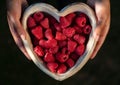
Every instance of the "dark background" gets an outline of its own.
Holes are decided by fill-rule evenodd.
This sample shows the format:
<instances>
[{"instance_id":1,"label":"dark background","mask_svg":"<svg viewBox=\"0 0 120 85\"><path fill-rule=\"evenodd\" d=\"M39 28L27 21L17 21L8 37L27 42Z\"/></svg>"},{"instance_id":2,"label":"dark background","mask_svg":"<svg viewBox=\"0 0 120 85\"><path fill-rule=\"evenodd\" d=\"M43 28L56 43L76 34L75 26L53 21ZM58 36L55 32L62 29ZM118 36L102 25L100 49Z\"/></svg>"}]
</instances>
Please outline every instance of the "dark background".
<instances>
[{"instance_id":1,"label":"dark background","mask_svg":"<svg viewBox=\"0 0 120 85\"><path fill-rule=\"evenodd\" d=\"M14 42L14 41L9 30L9 29L6 18L6 7L5 0L1 0L0 3L0 85L120 85L120 37L119 39L120 33L120 0L111 0L111 24L109 33L102 47L95 58L95 59L89 61L78 73L71 77L61 82L55 80L51 78L36 67L34 63L26 59L26 58L18 48Z\"/></svg>"}]
</instances>

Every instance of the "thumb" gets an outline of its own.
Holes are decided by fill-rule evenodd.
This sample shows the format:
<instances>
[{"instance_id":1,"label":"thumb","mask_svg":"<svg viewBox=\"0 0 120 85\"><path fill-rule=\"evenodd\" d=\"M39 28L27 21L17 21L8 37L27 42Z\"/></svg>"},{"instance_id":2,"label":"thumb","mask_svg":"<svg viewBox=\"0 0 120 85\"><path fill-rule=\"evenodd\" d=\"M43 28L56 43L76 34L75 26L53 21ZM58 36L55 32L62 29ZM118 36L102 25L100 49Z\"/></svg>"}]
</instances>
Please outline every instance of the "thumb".
<instances>
[{"instance_id":1,"label":"thumb","mask_svg":"<svg viewBox=\"0 0 120 85\"><path fill-rule=\"evenodd\" d=\"M22 28L22 27L21 23L17 21L18 22L14 23L14 19L9 16L9 15L8 13L7 18L9 27L14 40L17 45L24 54L29 60L31 60L30 56L28 54L25 49L24 45L23 44L20 36L21 36L25 38L25 34L26 36L25 32Z\"/></svg>"}]
</instances>

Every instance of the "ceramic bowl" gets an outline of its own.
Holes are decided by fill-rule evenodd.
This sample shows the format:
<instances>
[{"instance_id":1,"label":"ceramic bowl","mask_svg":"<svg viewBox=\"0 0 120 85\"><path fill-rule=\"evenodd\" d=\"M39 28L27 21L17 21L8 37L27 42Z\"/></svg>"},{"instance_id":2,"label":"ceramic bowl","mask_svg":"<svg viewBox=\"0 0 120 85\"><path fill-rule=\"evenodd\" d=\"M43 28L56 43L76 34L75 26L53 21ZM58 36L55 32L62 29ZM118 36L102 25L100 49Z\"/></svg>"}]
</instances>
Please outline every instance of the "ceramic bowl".
<instances>
[{"instance_id":1,"label":"ceramic bowl","mask_svg":"<svg viewBox=\"0 0 120 85\"><path fill-rule=\"evenodd\" d=\"M94 11L87 5L83 3L74 3L67 6L60 11L57 10L57 9L50 5L45 3L38 3L34 4L28 7L25 11L23 15L22 22L23 26L27 36L25 37L27 38L22 38L22 40L26 50L30 56L32 60L36 65L36 66L48 75L53 78L57 80L61 81L68 78L78 72L87 62L90 58L90 57L93 52L94 48L96 44L96 40L93 35L94 31L96 27L96 19ZM27 29L27 20L30 15L38 11L45 12L49 14L55 18L59 21L59 17L62 16L64 16L70 13L75 12L82 12L88 16L90 21L91 27L92 25L92 30L90 36L89 35L89 40L87 44L86 49L83 55L79 58L74 66L66 72L62 74L58 74L50 72L46 67L43 62L43 61L39 59L37 55L34 53L33 48L33 47L30 36L29 35Z\"/></svg>"}]
</instances>

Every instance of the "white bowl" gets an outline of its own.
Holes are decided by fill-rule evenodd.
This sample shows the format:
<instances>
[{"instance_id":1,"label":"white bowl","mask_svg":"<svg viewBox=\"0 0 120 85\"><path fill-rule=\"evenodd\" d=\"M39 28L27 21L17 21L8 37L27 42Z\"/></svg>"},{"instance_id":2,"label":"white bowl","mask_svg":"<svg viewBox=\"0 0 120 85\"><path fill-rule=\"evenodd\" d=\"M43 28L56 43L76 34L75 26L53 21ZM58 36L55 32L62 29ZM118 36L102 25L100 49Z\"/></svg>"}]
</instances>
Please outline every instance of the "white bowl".
<instances>
[{"instance_id":1,"label":"white bowl","mask_svg":"<svg viewBox=\"0 0 120 85\"><path fill-rule=\"evenodd\" d=\"M86 64L90 57L90 56L92 53L96 44L96 41L93 35L94 31L96 27L96 18L93 10L87 5L83 3L74 3L67 6L60 11L59 11L55 8L52 6L48 4L42 3L37 3L35 4L34 4L28 7L25 11L23 15L22 22L23 26L27 36L26 39L24 39L22 38L24 46L25 46L26 50L30 56L32 60L40 69L51 77L57 80L61 81L73 75L77 72ZM27 20L30 15L36 12L39 11L45 12L51 15L59 21L59 17L62 16L64 16L72 12L82 12L86 14L89 18L92 28L91 34L90 34L88 43L87 44L86 49L83 55L79 58L74 66L66 72L62 74L56 74L49 71L44 64L42 60L41 61L35 53L34 54L32 43L29 35L27 31Z\"/></svg>"}]
</instances>

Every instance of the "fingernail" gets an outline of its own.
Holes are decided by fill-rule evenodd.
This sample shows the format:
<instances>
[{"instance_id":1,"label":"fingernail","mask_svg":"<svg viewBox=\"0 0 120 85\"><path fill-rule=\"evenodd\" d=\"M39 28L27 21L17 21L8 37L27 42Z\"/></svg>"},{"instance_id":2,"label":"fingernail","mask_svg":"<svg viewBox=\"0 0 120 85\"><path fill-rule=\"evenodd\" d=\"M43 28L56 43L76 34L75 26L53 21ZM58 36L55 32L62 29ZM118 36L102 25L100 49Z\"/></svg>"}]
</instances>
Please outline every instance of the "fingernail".
<instances>
[{"instance_id":1,"label":"fingernail","mask_svg":"<svg viewBox=\"0 0 120 85\"><path fill-rule=\"evenodd\" d=\"M21 39L24 40L25 40L25 36L24 35L20 35Z\"/></svg>"}]
</instances>

